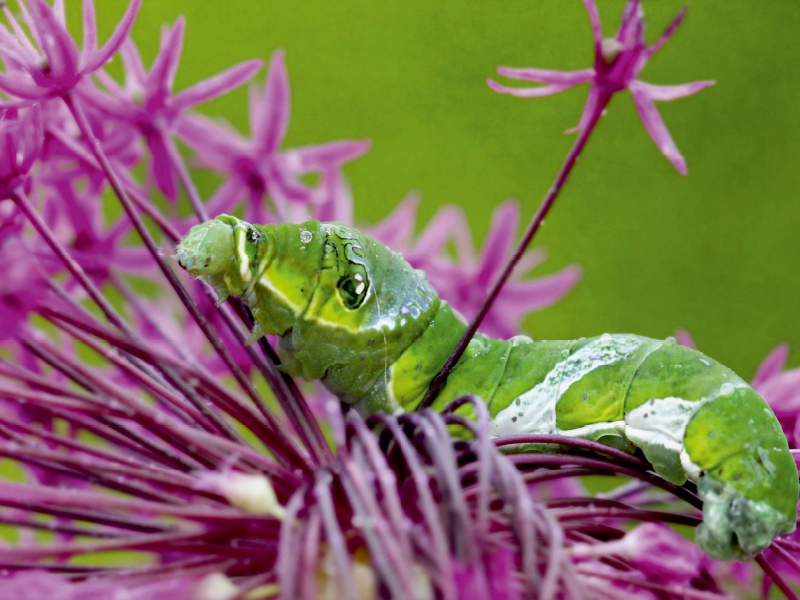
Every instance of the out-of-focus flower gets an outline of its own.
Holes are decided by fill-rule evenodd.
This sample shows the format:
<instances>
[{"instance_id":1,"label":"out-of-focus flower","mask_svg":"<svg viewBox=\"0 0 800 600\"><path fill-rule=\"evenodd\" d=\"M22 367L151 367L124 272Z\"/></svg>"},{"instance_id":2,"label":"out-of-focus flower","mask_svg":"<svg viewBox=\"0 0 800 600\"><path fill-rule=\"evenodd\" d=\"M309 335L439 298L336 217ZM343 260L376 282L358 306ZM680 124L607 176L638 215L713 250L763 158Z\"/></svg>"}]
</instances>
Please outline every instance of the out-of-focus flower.
<instances>
[{"instance_id":1,"label":"out-of-focus flower","mask_svg":"<svg viewBox=\"0 0 800 600\"><path fill-rule=\"evenodd\" d=\"M491 79L486 82L495 91L521 97L540 97L558 93L578 84L590 82L589 94L579 124L567 133L583 130L597 111L603 111L613 94L626 89L630 91L643 124L657 146L681 174L687 174L686 162L673 140L653 102L673 100L693 94L716 82L706 81L666 86L648 84L637 79L649 59L668 42L679 26L685 15L685 9L681 11L657 42L648 48L644 39L644 14L640 0L629 0L624 10L620 27L614 37L604 39L595 0L584 0L591 22L595 48L595 63L593 68L571 71L560 71L544 69L499 67L496 72L508 78L547 84L536 88L515 88L502 85Z\"/></svg>"},{"instance_id":2,"label":"out-of-focus flower","mask_svg":"<svg viewBox=\"0 0 800 600\"><path fill-rule=\"evenodd\" d=\"M145 70L138 52L133 43L128 39L122 46L121 55L125 66L126 80L124 89L102 71L96 75L109 92L110 96L103 94L92 88L82 89L84 99L94 104L109 116L136 127L144 138L150 151L150 168L157 186L170 199L176 199L175 164L180 159L170 135L181 115L190 108L224 94L238 87L250 79L262 65L261 60L250 60L233 67L211 78L200 82L177 94L173 94L173 84L181 53L185 23L184 18L179 18L171 29L165 29L162 35L160 50L149 72Z\"/></svg>"},{"instance_id":3,"label":"out-of-focus flower","mask_svg":"<svg viewBox=\"0 0 800 600\"><path fill-rule=\"evenodd\" d=\"M576 558L620 557L651 580L659 582L684 584L697 577L701 577L704 570L711 561L695 545L666 526L654 523L646 523L636 528L618 540L601 544L582 544L574 546L570 551L571 557Z\"/></svg>"},{"instance_id":4,"label":"out-of-focus flower","mask_svg":"<svg viewBox=\"0 0 800 600\"><path fill-rule=\"evenodd\" d=\"M116 52L127 37L139 8L141 0L132 0L125 14L112 35L102 48L98 49L94 8L92 0L83 0L83 17L84 47L81 53L66 28L63 0L57 0L52 8L43 0L27 0L20 3L24 22L28 27L39 49L31 42L20 25L4 2L3 11L12 29L0 24L0 55L6 67L6 73L0 73L0 89L15 99L1 104L5 106L23 106L32 104L47 98L57 97L75 88L83 78L99 69Z\"/></svg>"},{"instance_id":5,"label":"out-of-focus flower","mask_svg":"<svg viewBox=\"0 0 800 600\"><path fill-rule=\"evenodd\" d=\"M43 136L40 109L35 106L28 108L20 108L0 109L0 200L10 198L12 193L25 187L31 167L40 154L44 140Z\"/></svg>"},{"instance_id":6,"label":"out-of-focus flower","mask_svg":"<svg viewBox=\"0 0 800 600\"><path fill-rule=\"evenodd\" d=\"M439 211L415 240L411 239L419 199L415 196L409 196L382 222L368 231L372 235L398 252L414 267L424 271L441 298L469 319L477 312L489 289L507 261L512 250L519 222L519 204L513 200L506 201L494 211L488 235L479 256L475 255L469 227L462 208L454 206L446 206ZM545 254L540 248L522 257L512 279L506 284L481 326L481 332L490 336L507 338L519 334L521 321L526 314L553 304L571 290L581 277L581 267L571 265L554 274L530 280L521 280L520 276L543 262ZM455 250L455 261L448 253L451 243Z\"/></svg>"},{"instance_id":7,"label":"out-of-focus flower","mask_svg":"<svg viewBox=\"0 0 800 600\"><path fill-rule=\"evenodd\" d=\"M251 87L249 107L251 140L247 140L227 125L196 115L183 118L178 123L177 132L198 154L202 164L224 173L228 177L208 203L209 214L229 212L236 201L246 197L246 218L255 223L273 222L276 217L286 221L287 204L321 205L333 201L340 181L335 177L342 164L363 154L369 147L369 141L342 141L281 151L280 146L287 131L290 112L289 84L282 50L273 54L263 94ZM322 179L318 188L310 188L299 179L306 173L318 173ZM275 217L267 211L266 198L271 200Z\"/></svg>"}]
</instances>

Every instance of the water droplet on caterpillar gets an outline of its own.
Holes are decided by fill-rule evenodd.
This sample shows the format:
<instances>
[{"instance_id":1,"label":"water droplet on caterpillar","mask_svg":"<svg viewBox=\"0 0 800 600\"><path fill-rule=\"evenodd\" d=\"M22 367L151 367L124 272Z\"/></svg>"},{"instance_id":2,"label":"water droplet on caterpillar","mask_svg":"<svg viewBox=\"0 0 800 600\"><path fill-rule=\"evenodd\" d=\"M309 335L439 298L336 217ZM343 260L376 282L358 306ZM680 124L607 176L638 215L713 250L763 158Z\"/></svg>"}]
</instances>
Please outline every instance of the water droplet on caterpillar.
<instances>
[{"instance_id":1,"label":"water droplet on caterpillar","mask_svg":"<svg viewBox=\"0 0 800 600\"><path fill-rule=\"evenodd\" d=\"M310 231L306 230L301 230L300 235L300 239L302 242L306 244L312 241L313 237L313 235Z\"/></svg>"}]
</instances>

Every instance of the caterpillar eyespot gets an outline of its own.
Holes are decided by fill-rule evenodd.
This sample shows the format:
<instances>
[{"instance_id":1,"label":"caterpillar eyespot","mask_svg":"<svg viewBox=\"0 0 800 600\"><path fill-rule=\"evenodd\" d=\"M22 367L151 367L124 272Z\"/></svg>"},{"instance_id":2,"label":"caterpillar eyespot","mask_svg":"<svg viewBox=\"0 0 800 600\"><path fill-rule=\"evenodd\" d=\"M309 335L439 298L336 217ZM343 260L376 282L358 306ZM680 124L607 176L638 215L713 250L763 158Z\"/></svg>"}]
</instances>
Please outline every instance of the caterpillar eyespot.
<instances>
[{"instance_id":1,"label":"caterpillar eyespot","mask_svg":"<svg viewBox=\"0 0 800 600\"><path fill-rule=\"evenodd\" d=\"M726 559L753 556L768 546L774 537L793 531L797 519L798 471L779 423L763 399L731 370L703 354L667 340L656 340L629 334L605 335L571 341L533 341L521 335L506 341L475 336L433 406L440 409L466 392L486 400L495 436L531 433L553 433L593 440L630 451L639 448L659 475L676 485L693 478L703 501L703 522L696 533L697 544L712 557ZM364 414L414 410L467 327L429 285L425 274L410 267L401 257L367 235L346 226L309 221L303 224L251 225L231 216L224 215L192 228L176 250L180 266L212 285L222 299L234 294L248 303L257 322L256 334L277 335L284 369L292 375L321 380L332 392Z\"/></svg>"}]
</instances>

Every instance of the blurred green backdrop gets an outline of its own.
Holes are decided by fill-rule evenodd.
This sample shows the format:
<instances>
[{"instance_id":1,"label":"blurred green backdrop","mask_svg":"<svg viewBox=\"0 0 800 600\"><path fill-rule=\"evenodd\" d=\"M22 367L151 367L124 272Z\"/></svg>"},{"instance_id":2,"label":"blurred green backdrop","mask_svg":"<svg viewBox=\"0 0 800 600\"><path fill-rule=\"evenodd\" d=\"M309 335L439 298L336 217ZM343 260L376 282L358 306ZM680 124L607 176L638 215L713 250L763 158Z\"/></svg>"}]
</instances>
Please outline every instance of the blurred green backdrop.
<instances>
[{"instance_id":1,"label":"blurred green backdrop","mask_svg":"<svg viewBox=\"0 0 800 600\"><path fill-rule=\"evenodd\" d=\"M714 78L719 84L693 97L657 105L689 165L689 176L679 176L646 135L627 92L614 99L536 242L547 247L550 258L538 272L544 273L574 262L584 265L584 279L564 301L527 319L527 332L539 339L569 338L624 331L665 338L681 325L691 330L700 348L749 378L764 355L780 341L792 343L791 365L800 362L800 202L800 130L796 105L800 92L800 3L794 1L694 0L679 34L646 68L641 79L662 85ZM268 58L275 48L285 47L292 88L292 120L286 146L349 138L371 137L373 149L346 169L356 197L356 216L363 222L379 221L410 189L422 192L421 225L444 203L457 203L467 210L476 239L483 240L493 208L507 197L519 197L527 221L549 186L574 138L561 133L578 121L587 86L545 99L519 99L492 93L483 82L500 65L576 69L592 65L592 40L587 16L581 0L401 0L145 0L133 34L147 63L157 54L159 26L185 14L188 23L182 63L175 82L178 90L247 58ZM685 0L644 0L652 42L682 6ZM241 91L202 107L209 114L223 115L246 132L245 93ZM97 13L102 36L107 38L128 1L99 0ZM623 0L597 0L607 36L616 31ZM69 20L79 23L79 1L68 0Z\"/></svg>"}]
</instances>

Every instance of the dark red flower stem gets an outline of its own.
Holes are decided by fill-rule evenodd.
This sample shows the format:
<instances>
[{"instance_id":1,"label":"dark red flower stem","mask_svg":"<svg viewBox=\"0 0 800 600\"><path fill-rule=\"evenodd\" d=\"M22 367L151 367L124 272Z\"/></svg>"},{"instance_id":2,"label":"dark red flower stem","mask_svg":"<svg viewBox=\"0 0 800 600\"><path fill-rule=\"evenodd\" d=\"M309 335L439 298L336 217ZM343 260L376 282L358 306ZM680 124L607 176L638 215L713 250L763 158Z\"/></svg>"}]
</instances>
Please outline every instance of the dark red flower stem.
<instances>
[{"instance_id":1,"label":"dark red flower stem","mask_svg":"<svg viewBox=\"0 0 800 600\"><path fill-rule=\"evenodd\" d=\"M494 284L475 316L440 372L433 378L428 391L416 410L421 410L431 405L446 382L450 373L456 365L521 258L535 235L543 223L545 218L558 196L570 173L610 99L611 94L604 94L599 99L589 121L574 143L554 181L531 221L520 243L498 279Z\"/></svg>"}]
</instances>

